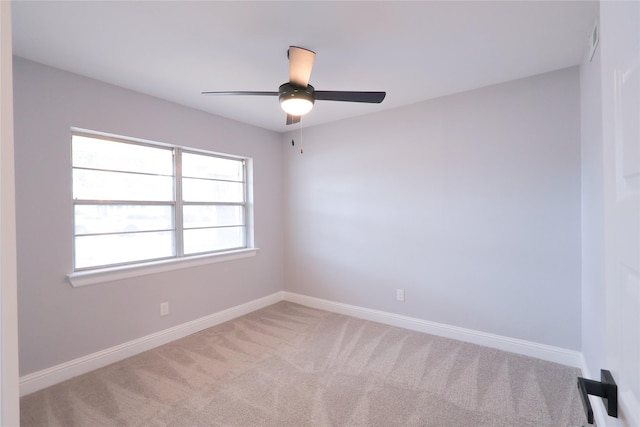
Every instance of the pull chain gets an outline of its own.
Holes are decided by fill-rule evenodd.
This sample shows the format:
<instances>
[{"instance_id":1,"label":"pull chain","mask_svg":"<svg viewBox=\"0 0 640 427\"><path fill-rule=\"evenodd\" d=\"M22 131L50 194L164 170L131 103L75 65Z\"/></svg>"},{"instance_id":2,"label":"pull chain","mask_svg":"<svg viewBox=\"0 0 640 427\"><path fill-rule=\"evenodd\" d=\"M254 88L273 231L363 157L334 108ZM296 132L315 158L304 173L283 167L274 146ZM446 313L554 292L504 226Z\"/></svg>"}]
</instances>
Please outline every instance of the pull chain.
<instances>
[{"instance_id":1,"label":"pull chain","mask_svg":"<svg viewBox=\"0 0 640 427\"><path fill-rule=\"evenodd\" d=\"M300 154L304 154L304 150L302 140L302 124L300 120L299 125L299 135L300 135L299 139L301 142Z\"/></svg>"},{"instance_id":2,"label":"pull chain","mask_svg":"<svg viewBox=\"0 0 640 427\"><path fill-rule=\"evenodd\" d=\"M299 141L302 141L302 125L300 121L299 130ZM293 148L295 145L294 135L292 134L291 144ZM300 145L300 153L303 154L304 154L304 149L302 143Z\"/></svg>"}]
</instances>

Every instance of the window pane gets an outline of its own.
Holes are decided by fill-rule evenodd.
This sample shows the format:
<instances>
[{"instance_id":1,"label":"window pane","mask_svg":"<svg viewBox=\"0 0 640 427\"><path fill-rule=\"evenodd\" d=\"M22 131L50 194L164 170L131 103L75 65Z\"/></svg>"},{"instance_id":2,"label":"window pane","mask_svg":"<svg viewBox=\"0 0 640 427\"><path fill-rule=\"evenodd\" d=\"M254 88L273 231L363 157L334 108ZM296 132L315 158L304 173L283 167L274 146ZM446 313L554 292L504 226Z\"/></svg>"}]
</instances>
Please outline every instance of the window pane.
<instances>
[{"instance_id":1,"label":"window pane","mask_svg":"<svg viewBox=\"0 0 640 427\"><path fill-rule=\"evenodd\" d=\"M226 227L224 228L196 229L184 230L184 254L191 254L229 249L246 247L243 237L244 233L244 227Z\"/></svg>"},{"instance_id":2,"label":"window pane","mask_svg":"<svg viewBox=\"0 0 640 427\"><path fill-rule=\"evenodd\" d=\"M101 139L77 135L72 135L73 166L85 168L147 173L154 174L173 175L173 153L171 149L157 148L134 144Z\"/></svg>"},{"instance_id":3,"label":"window pane","mask_svg":"<svg viewBox=\"0 0 640 427\"><path fill-rule=\"evenodd\" d=\"M138 143L92 135L77 135L72 135L72 178L74 207L74 262L77 270L126 264L242 248L247 245L245 209L247 187L246 182L245 159L227 158L204 152L186 152L178 147ZM176 201L177 190L182 198ZM181 223L175 222L178 217L182 219ZM175 176L178 170L182 176Z\"/></svg>"},{"instance_id":4,"label":"window pane","mask_svg":"<svg viewBox=\"0 0 640 427\"><path fill-rule=\"evenodd\" d=\"M164 232L149 232L109 235L87 236L79 236L75 238L75 268L77 269L156 259L171 257L175 256L175 246L172 231Z\"/></svg>"},{"instance_id":5,"label":"window pane","mask_svg":"<svg viewBox=\"0 0 640 427\"><path fill-rule=\"evenodd\" d=\"M184 178L182 184L183 200L190 202L235 202L240 203L244 202L244 187L243 183L188 178Z\"/></svg>"},{"instance_id":6,"label":"window pane","mask_svg":"<svg viewBox=\"0 0 640 427\"><path fill-rule=\"evenodd\" d=\"M174 228L173 213L173 206L126 205L75 205L75 231L76 235L107 233L171 230Z\"/></svg>"},{"instance_id":7,"label":"window pane","mask_svg":"<svg viewBox=\"0 0 640 427\"><path fill-rule=\"evenodd\" d=\"M237 181L243 181L243 162L239 160L228 159L190 153L182 153L182 173L184 177L203 178Z\"/></svg>"},{"instance_id":8,"label":"window pane","mask_svg":"<svg viewBox=\"0 0 640 427\"><path fill-rule=\"evenodd\" d=\"M165 176L143 175L129 173L96 171L77 169L73 171L73 195L74 199L90 200L167 201L174 201L173 178Z\"/></svg>"},{"instance_id":9,"label":"window pane","mask_svg":"<svg viewBox=\"0 0 640 427\"><path fill-rule=\"evenodd\" d=\"M202 206L188 205L184 206L183 217L184 228L211 227L221 226L244 225L244 209L240 206Z\"/></svg>"}]
</instances>

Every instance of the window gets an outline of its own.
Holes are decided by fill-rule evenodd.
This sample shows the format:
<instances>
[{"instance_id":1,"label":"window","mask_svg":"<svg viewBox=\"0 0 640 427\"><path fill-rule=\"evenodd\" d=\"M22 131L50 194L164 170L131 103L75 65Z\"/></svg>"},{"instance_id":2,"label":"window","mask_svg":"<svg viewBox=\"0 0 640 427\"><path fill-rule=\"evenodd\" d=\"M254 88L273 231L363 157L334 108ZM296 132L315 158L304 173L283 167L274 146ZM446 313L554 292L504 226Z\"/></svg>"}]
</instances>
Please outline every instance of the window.
<instances>
[{"instance_id":1,"label":"window","mask_svg":"<svg viewBox=\"0 0 640 427\"><path fill-rule=\"evenodd\" d=\"M72 138L73 198L74 220L74 271L77 271L231 251L248 247L247 226L247 159L226 156L179 147L172 147L84 133L74 132Z\"/></svg>"}]
</instances>

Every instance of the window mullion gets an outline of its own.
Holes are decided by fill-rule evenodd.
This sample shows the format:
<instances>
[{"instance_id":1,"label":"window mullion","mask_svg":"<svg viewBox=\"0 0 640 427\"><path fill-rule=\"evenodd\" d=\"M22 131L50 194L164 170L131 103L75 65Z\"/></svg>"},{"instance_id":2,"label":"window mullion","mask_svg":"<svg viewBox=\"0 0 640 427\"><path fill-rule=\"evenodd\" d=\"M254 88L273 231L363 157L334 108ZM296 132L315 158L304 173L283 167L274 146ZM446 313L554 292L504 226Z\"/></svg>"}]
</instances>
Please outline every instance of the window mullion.
<instances>
[{"instance_id":1,"label":"window mullion","mask_svg":"<svg viewBox=\"0 0 640 427\"><path fill-rule=\"evenodd\" d=\"M103 200L81 199L74 199L73 201L74 205L121 205L144 206L172 206L176 203L172 201L143 201L121 200Z\"/></svg>"},{"instance_id":2,"label":"window mullion","mask_svg":"<svg viewBox=\"0 0 640 427\"><path fill-rule=\"evenodd\" d=\"M243 199L242 208L244 232L243 235L243 243L246 248L249 244L248 237L248 228L247 219L249 214L248 197L248 181L247 160L242 160L243 186Z\"/></svg>"},{"instance_id":3,"label":"window mullion","mask_svg":"<svg viewBox=\"0 0 640 427\"><path fill-rule=\"evenodd\" d=\"M177 257L184 257L183 223L183 211L182 188L182 150L179 148L175 148L174 153L175 188L175 231L176 253Z\"/></svg>"}]
</instances>

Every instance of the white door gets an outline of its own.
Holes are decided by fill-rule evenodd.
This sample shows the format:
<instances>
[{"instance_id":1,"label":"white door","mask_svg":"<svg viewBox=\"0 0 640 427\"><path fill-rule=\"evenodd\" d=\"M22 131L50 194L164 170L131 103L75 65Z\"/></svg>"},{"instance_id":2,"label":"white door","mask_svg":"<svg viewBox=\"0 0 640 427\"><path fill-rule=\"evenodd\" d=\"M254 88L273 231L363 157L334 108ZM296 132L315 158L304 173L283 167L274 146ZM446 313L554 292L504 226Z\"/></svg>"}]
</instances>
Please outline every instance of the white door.
<instances>
[{"instance_id":1,"label":"white door","mask_svg":"<svg viewBox=\"0 0 640 427\"><path fill-rule=\"evenodd\" d=\"M607 365L618 385L619 420L608 418L609 424L624 426L640 426L640 2L605 2L601 3L601 14L603 129L605 185L605 260L607 295Z\"/></svg>"}]
</instances>

